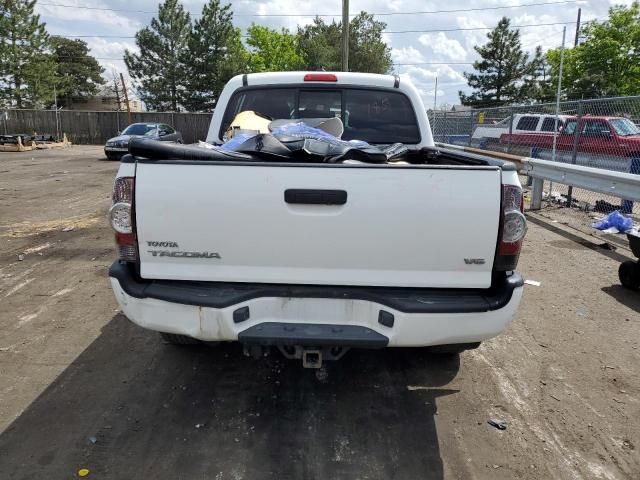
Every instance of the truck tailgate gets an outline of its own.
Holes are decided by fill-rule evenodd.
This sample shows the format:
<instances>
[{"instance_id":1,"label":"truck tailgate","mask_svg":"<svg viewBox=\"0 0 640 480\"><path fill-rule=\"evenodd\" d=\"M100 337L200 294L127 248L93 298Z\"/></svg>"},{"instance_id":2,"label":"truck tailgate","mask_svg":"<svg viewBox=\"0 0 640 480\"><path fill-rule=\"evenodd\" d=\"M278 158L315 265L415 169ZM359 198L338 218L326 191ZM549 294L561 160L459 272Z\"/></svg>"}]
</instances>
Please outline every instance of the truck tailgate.
<instances>
[{"instance_id":1,"label":"truck tailgate","mask_svg":"<svg viewBox=\"0 0 640 480\"><path fill-rule=\"evenodd\" d=\"M221 164L177 162L138 162L136 170L135 205L142 277L148 279L304 284L482 288L490 286L499 225L501 194L501 171L493 167L435 167L251 164Z\"/></svg>"}]
</instances>

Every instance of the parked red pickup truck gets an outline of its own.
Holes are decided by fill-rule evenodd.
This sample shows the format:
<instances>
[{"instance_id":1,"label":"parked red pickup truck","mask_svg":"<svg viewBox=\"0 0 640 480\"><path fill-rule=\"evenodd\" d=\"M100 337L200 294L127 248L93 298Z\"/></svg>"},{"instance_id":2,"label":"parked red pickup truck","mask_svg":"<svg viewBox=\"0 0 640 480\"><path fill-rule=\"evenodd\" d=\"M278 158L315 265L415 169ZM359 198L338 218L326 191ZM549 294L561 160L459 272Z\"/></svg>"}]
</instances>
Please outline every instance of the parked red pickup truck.
<instances>
[{"instance_id":1,"label":"parked red pickup truck","mask_svg":"<svg viewBox=\"0 0 640 480\"><path fill-rule=\"evenodd\" d=\"M560 151L570 151L574 148L576 131L579 135L578 152L627 157L640 157L640 129L631 120L621 117L585 116L580 119L579 125L576 117L568 117L565 126L557 137L556 142L556 149ZM553 133L536 133L534 134L503 134L500 138L500 143L551 149L553 145Z\"/></svg>"}]
</instances>

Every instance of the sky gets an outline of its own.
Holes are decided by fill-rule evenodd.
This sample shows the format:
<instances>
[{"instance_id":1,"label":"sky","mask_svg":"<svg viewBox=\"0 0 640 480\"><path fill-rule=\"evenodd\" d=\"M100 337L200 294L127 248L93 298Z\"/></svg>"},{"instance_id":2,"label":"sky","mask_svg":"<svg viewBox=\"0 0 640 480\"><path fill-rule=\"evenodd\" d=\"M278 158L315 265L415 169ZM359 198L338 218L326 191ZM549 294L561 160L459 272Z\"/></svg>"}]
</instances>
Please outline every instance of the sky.
<instances>
[{"instance_id":1,"label":"sky","mask_svg":"<svg viewBox=\"0 0 640 480\"><path fill-rule=\"evenodd\" d=\"M510 17L512 26L520 26L523 49L533 51L538 44L545 50L561 46L563 25L567 28L567 46L573 45L578 8L582 8L582 21L606 19L608 10L613 5L630 5L631 0L350 0L350 13L354 15L361 11L377 14L376 19L387 23L383 38L391 48L395 72L409 77L419 90L427 107L459 104L458 90L469 92L463 73L472 69L471 63L479 57L473 47L485 43L488 30L496 25L502 16ZM137 31L147 25L157 12L159 0L38 0L36 10L46 24L50 34L79 37L86 41L95 57L106 70L105 75L110 77L113 71L127 75L122 56L125 49L136 51L134 36ZM295 31L297 26L310 23L315 15L329 15L324 20L341 20L341 0L312 1L308 0L231 0L235 26L245 30L252 22L273 28L285 27ZM200 13L205 0L182 0L183 7L195 17ZM437 93L435 89L436 77L438 81Z\"/></svg>"}]
</instances>

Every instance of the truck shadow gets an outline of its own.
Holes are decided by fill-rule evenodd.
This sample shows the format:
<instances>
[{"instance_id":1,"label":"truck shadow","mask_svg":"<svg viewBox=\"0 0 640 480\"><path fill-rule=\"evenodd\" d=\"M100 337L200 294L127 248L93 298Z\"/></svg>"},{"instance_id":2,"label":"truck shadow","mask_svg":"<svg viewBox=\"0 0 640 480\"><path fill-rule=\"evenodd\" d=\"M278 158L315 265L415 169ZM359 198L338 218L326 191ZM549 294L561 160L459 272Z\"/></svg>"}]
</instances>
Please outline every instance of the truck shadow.
<instances>
[{"instance_id":1,"label":"truck shadow","mask_svg":"<svg viewBox=\"0 0 640 480\"><path fill-rule=\"evenodd\" d=\"M620 303L640 313L640 291L633 291L626 288L620 285L615 284L610 286L601 288L602 291L608 294Z\"/></svg>"},{"instance_id":2,"label":"truck shadow","mask_svg":"<svg viewBox=\"0 0 640 480\"><path fill-rule=\"evenodd\" d=\"M94 478L215 479L417 478L438 480L444 476L434 418L439 397L457 392L441 388L454 378L459 368L459 357L444 359L430 356L420 349L390 349L379 351L353 351L321 373L303 369L299 362L285 360L277 353L257 361L244 357L239 344L194 347L176 347L162 343L156 334L140 329L118 314L103 329L99 337L88 346L0 436L0 478L74 478L78 468L88 468Z\"/></svg>"},{"instance_id":3,"label":"truck shadow","mask_svg":"<svg viewBox=\"0 0 640 480\"><path fill-rule=\"evenodd\" d=\"M569 231L569 230L555 225L549 220L540 217L535 214L527 213L527 220L532 223L542 227L571 241L574 245L567 243L561 243L555 240L555 246L562 248L579 248L578 245L599 253L617 262L622 262L630 258L626 255L615 251L615 245L613 250L605 242L595 243Z\"/></svg>"}]
</instances>

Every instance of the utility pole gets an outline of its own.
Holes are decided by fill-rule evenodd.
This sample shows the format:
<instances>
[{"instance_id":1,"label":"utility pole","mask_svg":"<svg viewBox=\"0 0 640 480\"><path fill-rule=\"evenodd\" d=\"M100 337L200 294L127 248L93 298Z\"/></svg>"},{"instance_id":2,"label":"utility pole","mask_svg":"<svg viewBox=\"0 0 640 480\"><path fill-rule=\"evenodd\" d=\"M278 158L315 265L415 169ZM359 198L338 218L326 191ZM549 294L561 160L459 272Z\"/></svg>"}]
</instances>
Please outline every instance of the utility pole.
<instances>
[{"instance_id":1,"label":"utility pole","mask_svg":"<svg viewBox=\"0 0 640 480\"><path fill-rule=\"evenodd\" d=\"M57 102L57 91L56 84L57 78L54 78L54 84L53 82L54 92L54 107L55 111L56 129L56 137L55 142L60 141L60 137L59 133L60 129L59 122L59 112Z\"/></svg>"},{"instance_id":2,"label":"utility pole","mask_svg":"<svg viewBox=\"0 0 640 480\"><path fill-rule=\"evenodd\" d=\"M578 44L579 42L579 37L581 22L581 8L579 8L578 11L577 18L575 35L574 46L575 48Z\"/></svg>"},{"instance_id":3,"label":"utility pole","mask_svg":"<svg viewBox=\"0 0 640 480\"><path fill-rule=\"evenodd\" d=\"M579 38L581 19L581 7L578 10L574 43L574 48L578 46L579 42ZM567 196L567 206L571 207L572 201L572 197L573 187L568 185ZM577 119L579 124L581 118L582 112L582 101L579 105L579 110ZM576 164L576 155L577 145L575 146L572 157L572 164ZM576 125L575 142L576 143L578 142L579 136L578 125Z\"/></svg>"},{"instance_id":4,"label":"utility pole","mask_svg":"<svg viewBox=\"0 0 640 480\"><path fill-rule=\"evenodd\" d=\"M121 109L121 103L118 85L118 82L117 77L114 70L113 75L114 91L115 93L117 105L117 111L119 112Z\"/></svg>"},{"instance_id":5,"label":"utility pole","mask_svg":"<svg viewBox=\"0 0 640 480\"><path fill-rule=\"evenodd\" d=\"M432 136L435 136L436 128L435 130L436 120L436 116L437 98L438 82L438 78L436 75L435 82L434 94L433 113L433 123L431 126L432 132Z\"/></svg>"},{"instance_id":6,"label":"utility pole","mask_svg":"<svg viewBox=\"0 0 640 480\"><path fill-rule=\"evenodd\" d=\"M555 120L555 125L553 141L552 157L552 161L556 161L556 153L557 137L559 121L560 100L562 84L563 66L564 62L565 48L566 31L566 27L567 26L563 27L563 32L561 50L558 84L557 87L556 105Z\"/></svg>"},{"instance_id":7,"label":"utility pole","mask_svg":"<svg viewBox=\"0 0 640 480\"><path fill-rule=\"evenodd\" d=\"M555 162L556 160L556 153L559 119L560 101L562 81L563 69L565 50L566 26L563 26L563 32L560 59L559 74L556 99L555 124L553 140L552 155L552 161ZM549 199L551 196L553 186L553 182L551 180L549 190Z\"/></svg>"},{"instance_id":8,"label":"utility pole","mask_svg":"<svg viewBox=\"0 0 640 480\"><path fill-rule=\"evenodd\" d=\"M130 107L127 90L124 78L122 73L120 73L120 76L124 95L128 116L128 121L130 125L132 122Z\"/></svg>"},{"instance_id":9,"label":"utility pole","mask_svg":"<svg viewBox=\"0 0 640 480\"><path fill-rule=\"evenodd\" d=\"M114 87L114 91L116 98L116 104L117 108L116 113L116 128L119 136L121 131L120 122L120 115L119 115L121 108L120 93L119 95L118 81L117 76L115 70L112 70L113 83Z\"/></svg>"},{"instance_id":10,"label":"utility pole","mask_svg":"<svg viewBox=\"0 0 640 480\"><path fill-rule=\"evenodd\" d=\"M342 0L342 70L348 73L349 69L348 65L349 45L349 0Z\"/></svg>"}]
</instances>

